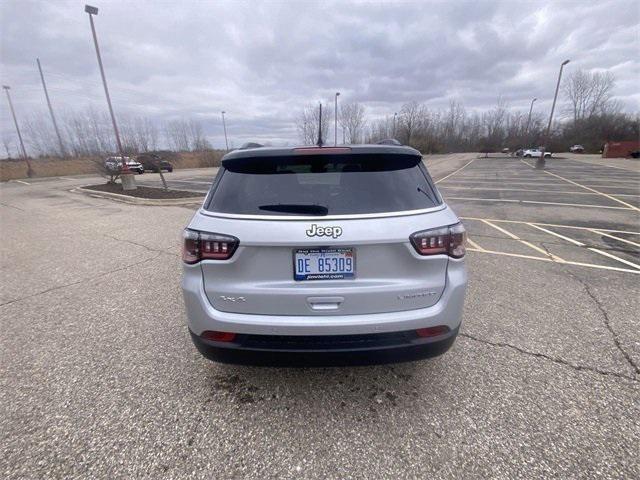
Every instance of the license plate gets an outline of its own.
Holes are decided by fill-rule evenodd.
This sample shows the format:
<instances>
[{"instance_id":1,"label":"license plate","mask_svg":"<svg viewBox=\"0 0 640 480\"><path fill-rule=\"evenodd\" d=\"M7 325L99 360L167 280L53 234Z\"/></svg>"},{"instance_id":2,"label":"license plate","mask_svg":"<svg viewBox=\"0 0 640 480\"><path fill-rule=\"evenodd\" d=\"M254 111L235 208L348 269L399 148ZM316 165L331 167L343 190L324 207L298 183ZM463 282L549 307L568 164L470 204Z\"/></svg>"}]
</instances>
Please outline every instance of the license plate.
<instances>
[{"instance_id":1,"label":"license plate","mask_svg":"<svg viewBox=\"0 0 640 480\"><path fill-rule=\"evenodd\" d=\"M310 280L324 280L347 279L355 278L355 253L353 248L315 248L313 249L298 249L294 251L294 278L297 281Z\"/></svg>"}]
</instances>

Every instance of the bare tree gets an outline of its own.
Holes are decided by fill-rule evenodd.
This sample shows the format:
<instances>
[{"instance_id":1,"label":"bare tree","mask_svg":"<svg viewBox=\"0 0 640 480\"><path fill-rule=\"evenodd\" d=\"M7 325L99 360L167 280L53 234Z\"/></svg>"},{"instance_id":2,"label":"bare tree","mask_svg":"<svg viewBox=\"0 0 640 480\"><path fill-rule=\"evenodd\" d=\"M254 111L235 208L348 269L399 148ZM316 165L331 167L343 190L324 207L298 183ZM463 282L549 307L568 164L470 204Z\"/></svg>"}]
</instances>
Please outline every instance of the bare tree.
<instances>
[{"instance_id":1,"label":"bare tree","mask_svg":"<svg viewBox=\"0 0 640 480\"><path fill-rule=\"evenodd\" d=\"M397 135L406 145L412 145L413 136L419 128L421 123L423 123L426 111L424 106L415 101L411 101L403 105L398 116Z\"/></svg>"},{"instance_id":2,"label":"bare tree","mask_svg":"<svg viewBox=\"0 0 640 480\"><path fill-rule=\"evenodd\" d=\"M8 134L3 132L2 139L3 146L6 152L7 158L7 159L11 159L11 153L13 142L14 144L12 137Z\"/></svg>"},{"instance_id":3,"label":"bare tree","mask_svg":"<svg viewBox=\"0 0 640 480\"><path fill-rule=\"evenodd\" d=\"M296 121L296 126L301 142L306 145L314 145L318 143L319 123L319 105L308 105L303 110L301 114ZM329 128L332 116L332 109L324 105L322 106L322 134L323 142L327 144L328 138Z\"/></svg>"},{"instance_id":4,"label":"bare tree","mask_svg":"<svg viewBox=\"0 0 640 480\"><path fill-rule=\"evenodd\" d=\"M565 80L563 88L565 93L570 101L574 124L582 120L589 119L597 115L605 113L614 113L610 111L616 109L615 102L612 101L613 90L615 86L615 77L609 72L602 73L598 72L591 73L584 70L578 70L574 72Z\"/></svg>"},{"instance_id":5,"label":"bare tree","mask_svg":"<svg viewBox=\"0 0 640 480\"><path fill-rule=\"evenodd\" d=\"M345 142L351 144L360 143L363 139L365 124L366 126L365 115L365 107L356 102L341 105L339 116L340 125L345 133Z\"/></svg>"}]
</instances>

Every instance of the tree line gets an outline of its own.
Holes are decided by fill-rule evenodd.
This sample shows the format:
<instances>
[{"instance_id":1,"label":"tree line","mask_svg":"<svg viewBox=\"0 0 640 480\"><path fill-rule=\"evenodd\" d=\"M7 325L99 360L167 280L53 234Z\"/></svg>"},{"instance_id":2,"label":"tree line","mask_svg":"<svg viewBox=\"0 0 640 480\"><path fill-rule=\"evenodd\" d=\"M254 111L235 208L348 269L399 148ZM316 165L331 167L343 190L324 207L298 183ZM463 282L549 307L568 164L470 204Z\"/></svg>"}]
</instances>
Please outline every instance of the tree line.
<instances>
[{"instance_id":1,"label":"tree line","mask_svg":"<svg viewBox=\"0 0 640 480\"><path fill-rule=\"evenodd\" d=\"M34 113L23 121L21 127L26 146L32 156L74 157L85 156L101 156L117 152L117 148L111 120L107 112L90 107L81 111L70 112L58 119L62 142L61 148L47 112ZM118 125L122 146L125 154L134 154L168 148L174 151L201 151L211 149L200 122L192 119L179 119L158 123L147 116L124 116L118 118ZM13 136L4 135L2 139L4 152L9 159L17 149Z\"/></svg>"},{"instance_id":2,"label":"tree line","mask_svg":"<svg viewBox=\"0 0 640 480\"><path fill-rule=\"evenodd\" d=\"M357 102L341 105L338 114L338 143L373 143L385 139L394 138L425 153L460 152L472 151L489 152L499 151L504 148L514 149L542 145L547 128L548 112L517 111L511 110L503 99L499 99L494 107L485 111L467 111L461 102L452 99L446 109L432 109L426 104L413 101L405 103L397 113L383 118L367 119L365 107ZM563 84L561 95L565 100L566 107L557 112L559 119L552 126L547 144L548 149L566 152L571 145L582 144L588 152L598 152L607 140L637 140L640 136L640 116L622 112L622 105L614 99L615 78L609 73L589 72L578 70L568 77ZM297 128L300 141L305 144L316 144L318 133L318 106L307 106L297 120ZM323 109L323 138L333 143L334 137L333 127L334 118L332 108Z\"/></svg>"}]
</instances>

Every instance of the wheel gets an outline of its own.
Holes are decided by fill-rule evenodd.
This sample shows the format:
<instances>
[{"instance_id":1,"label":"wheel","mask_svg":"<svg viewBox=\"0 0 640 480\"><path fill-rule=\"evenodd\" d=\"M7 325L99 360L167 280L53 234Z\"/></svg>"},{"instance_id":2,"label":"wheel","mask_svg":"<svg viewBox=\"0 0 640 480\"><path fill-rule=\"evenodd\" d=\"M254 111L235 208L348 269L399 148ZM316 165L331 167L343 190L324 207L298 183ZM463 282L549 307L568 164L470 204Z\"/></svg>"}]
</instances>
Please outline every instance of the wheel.
<instances>
[{"instance_id":1,"label":"wheel","mask_svg":"<svg viewBox=\"0 0 640 480\"><path fill-rule=\"evenodd\" d=\"M551 154L545 154L545 158L550 158L551 156Z\"/></svg>"},{"instance_id":2,"label":"wheel","mask_svg":"<svg viewBox=\"0 0 640 480\"><path fill-rule=\"evenodd\" d=\"M138 171L141 176L144 172L144 169L139 169Z\"/></svg>"},{"instance_id":3,"label":"wheel","mask_svg":"<svg viewBox=\"0 0 640 480\"><path fill-rule=\"evenodd\" d=\"M171 173L173 170L172 166L171 168L168 168L167 171L169 173Z\"/></svg>"},{"instance_id":4,"label":"wheel","mask_svg":"<svg viewBox=\"0 0 640 480\"><path fill-rule=\"evenodd\" d=\"M527 154L523 156L526 158L531 158L531 154Z\"/></svg>"}]
</instances>

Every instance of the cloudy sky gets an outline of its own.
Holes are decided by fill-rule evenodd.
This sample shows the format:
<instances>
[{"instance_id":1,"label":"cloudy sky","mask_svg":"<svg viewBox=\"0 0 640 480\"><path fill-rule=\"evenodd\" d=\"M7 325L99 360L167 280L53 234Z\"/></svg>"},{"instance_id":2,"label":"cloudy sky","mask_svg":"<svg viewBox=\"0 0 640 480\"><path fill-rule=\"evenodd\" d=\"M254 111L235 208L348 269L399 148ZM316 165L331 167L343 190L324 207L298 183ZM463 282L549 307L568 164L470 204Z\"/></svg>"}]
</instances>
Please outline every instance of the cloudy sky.
<instances>
[{"instance_id":1,"label":"cloudy sky","mask_svg":"<svg viewBox=\"0 0 640 480\"><path fill-rule=\"evenodd\" d=\"M528 110L530 98L537 97L536 110L549 111L560 62L572 59L565 71L578 69L610 71L617 77L615 93L628 112L640 112L640 3L636 0L528 1L359 2L301 1L296 2L148 1L93 0L101 10L95 20L116 115L147 115L159 121L177 118L200 119L213 146L225 144L219 112L226 109L230 138L236 146L248 140L270 141L275 144L296 141L295 119L305 104L330 99L335 91L341 91L340 101L362 101L370 118L392 115L405 101L416 100L435 108L446 106L451 98L461 101L468 110L491 108L501 96L512 109ZM14 105L20 118L47 111L35 59L41 59L55 109L60 114L91 105L106 110L89 24L83 2L0 0L1 60L1 83L11 85ZM3 136L14 130L3 97L1 125Z\"/></svg>"}]
</instances>

